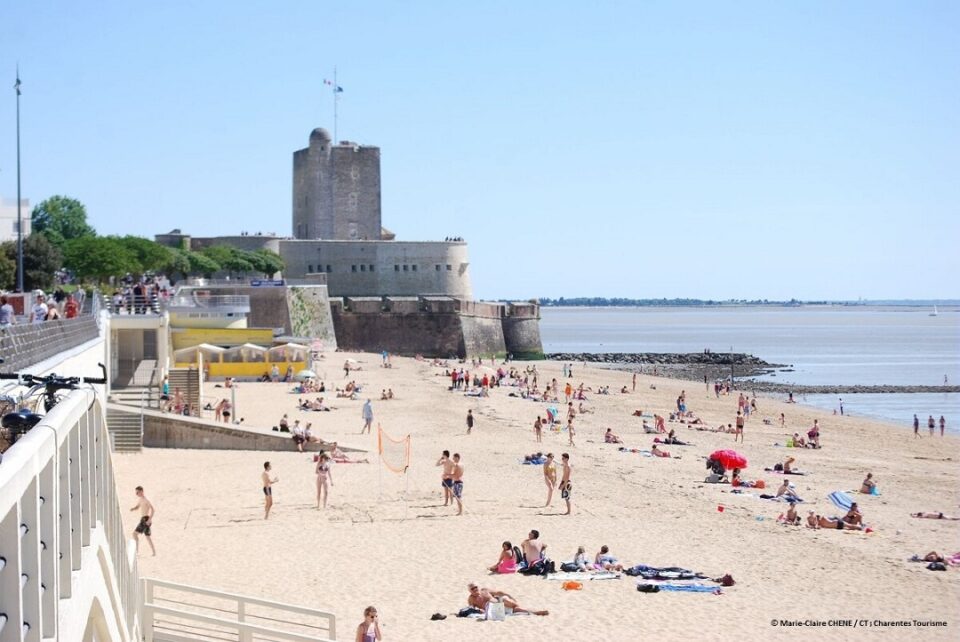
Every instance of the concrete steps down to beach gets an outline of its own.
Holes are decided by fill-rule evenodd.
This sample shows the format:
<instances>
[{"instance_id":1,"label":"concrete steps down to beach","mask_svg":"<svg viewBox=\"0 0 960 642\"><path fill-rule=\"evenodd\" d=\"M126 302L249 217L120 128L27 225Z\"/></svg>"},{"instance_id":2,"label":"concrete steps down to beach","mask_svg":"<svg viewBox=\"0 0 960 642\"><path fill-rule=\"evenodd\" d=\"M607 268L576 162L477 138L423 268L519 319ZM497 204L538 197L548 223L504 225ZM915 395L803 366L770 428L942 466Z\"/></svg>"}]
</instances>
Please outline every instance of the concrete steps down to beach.
<instances>
[{"instance_id":1,"label":"concrete steps down to beach","mask_svg":"<svg viewBox=\"0 0 960 642\"><path fill-rule=\"evenodd\" d=\"M123 407L108 402L107 407L107 426L111 441L113 452L139 452L142 448L142 426L141 415L138 409Z\"/></svg>"}]
</instances>

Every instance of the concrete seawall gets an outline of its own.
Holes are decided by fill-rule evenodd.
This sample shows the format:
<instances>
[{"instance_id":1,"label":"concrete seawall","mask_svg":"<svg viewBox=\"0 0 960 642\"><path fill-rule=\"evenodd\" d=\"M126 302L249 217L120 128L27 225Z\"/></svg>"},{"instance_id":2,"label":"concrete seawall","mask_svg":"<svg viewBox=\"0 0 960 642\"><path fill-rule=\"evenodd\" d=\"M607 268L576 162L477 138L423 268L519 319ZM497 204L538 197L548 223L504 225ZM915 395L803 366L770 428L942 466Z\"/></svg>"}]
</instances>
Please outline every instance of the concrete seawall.
<instances>
[{"instance_id":1,"label":"concrete seawall","mask_svg":"<svg viewBox=\"0 0 960 642\"><path fill-rule=\"evenodd\" d=\"M329 300L337 344L341 349L374 352L386 350L396 354L410 356L417 354L432 357L491 355L502 357L509 353L524 359L542 359L543 353L540 338L538 305L531 303L497 303L469 301L447 297L352 297Z\"/></svg>"},{"instance_id":2,"label":"concrete seawall","mask_svg":"<svg viewBox=\"0 0 960 642\"><path fill-rule=\"evenodd\" d=\"M290 434L277 432L264 428L225 424L151 410L144 410L143 443L144 447L167 448L232 450L277 451L295 451L296 447ZM110 403L111 410L129 411L137 415L141 410ZM304 444L305 450L317 452L324 449L318 443ZM362 450L342 444L337 444L345 452L366 452Z\"/></svg>"}]
</instances>

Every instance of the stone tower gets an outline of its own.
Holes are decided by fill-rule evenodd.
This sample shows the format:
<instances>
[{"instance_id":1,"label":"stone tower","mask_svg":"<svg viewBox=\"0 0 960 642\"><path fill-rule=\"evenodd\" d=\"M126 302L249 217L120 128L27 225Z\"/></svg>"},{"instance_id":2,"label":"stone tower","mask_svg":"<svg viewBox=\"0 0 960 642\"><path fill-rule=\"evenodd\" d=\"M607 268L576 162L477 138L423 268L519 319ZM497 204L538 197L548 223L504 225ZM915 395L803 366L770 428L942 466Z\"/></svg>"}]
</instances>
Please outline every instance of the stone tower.
<instances>
[{"instance_id":1,"label":"stone tower","mask_svg":"<svg viewBox=\"0 0 960 642\"><path fill-rule=\"evenodd\" d=\"M334 144L327 129L317 128L310 135L308 147L293 153L293 236L297 239L357 240L381 240L381 208L380 151L378 147L360 145L347 141Z\"/></svg>"}]
</instances>

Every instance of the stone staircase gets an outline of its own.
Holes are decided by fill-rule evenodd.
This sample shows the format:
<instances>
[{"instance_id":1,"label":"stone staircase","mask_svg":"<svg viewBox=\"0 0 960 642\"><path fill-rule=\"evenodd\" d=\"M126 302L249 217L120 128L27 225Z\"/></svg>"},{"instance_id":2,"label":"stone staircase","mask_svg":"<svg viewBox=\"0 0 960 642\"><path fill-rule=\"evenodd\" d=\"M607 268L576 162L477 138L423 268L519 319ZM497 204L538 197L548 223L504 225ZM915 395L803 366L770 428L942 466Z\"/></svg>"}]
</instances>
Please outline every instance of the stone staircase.
<instances>
[{"instance_id":1,"label":"stone staircase","mask_svg":"<svg viewBox=\"0 0 960 642\"><path fill-rule=\"evenodd\" d=\"M107 404L107 426L111 439L113 452L138 452L142 450L142 418L138 408L122 408L115 404Z\"/></svg>"},{"instance_id":2,"label":"stone staircase","mask_svg":"<svg viewBox=\"0 0 960 642\"><path fill-rule=\"evenodd\" d=\"M184 397L185 402L192 408L196 409L199 413L201 390L201 374L199 370L195 368L171 368L168 373L168 380L171 397L175 394L176 389L179 388Z\"/></svg>"}]
</instances>

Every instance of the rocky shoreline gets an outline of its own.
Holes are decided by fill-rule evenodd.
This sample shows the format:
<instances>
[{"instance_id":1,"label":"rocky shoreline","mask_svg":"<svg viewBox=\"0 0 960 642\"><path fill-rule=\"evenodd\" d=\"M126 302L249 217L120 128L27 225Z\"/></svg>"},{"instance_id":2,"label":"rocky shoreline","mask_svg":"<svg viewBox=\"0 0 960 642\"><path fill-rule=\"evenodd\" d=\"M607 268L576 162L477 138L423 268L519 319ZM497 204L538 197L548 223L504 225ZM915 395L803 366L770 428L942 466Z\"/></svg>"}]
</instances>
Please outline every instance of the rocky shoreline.
<instances>
[{"instance_id":1,"label":"rocky shoreline","mask_svg":"<svg viewBox=\"0 0 960 642\"><path fill-rule=\"evenodd\" d=\"M544 356L548 359L563 362L600 364L611 369L635 371L675 379L703 382L706 375L708 381L728 378L733 371L736 389L762 393L787 394L864 394L913 393L960 393L960 386L889 385L804 385L755 380L754 377L793 371L789 365L771 364L755 356L743 353L551 353Z\"/></svg>"}]
</instances>

